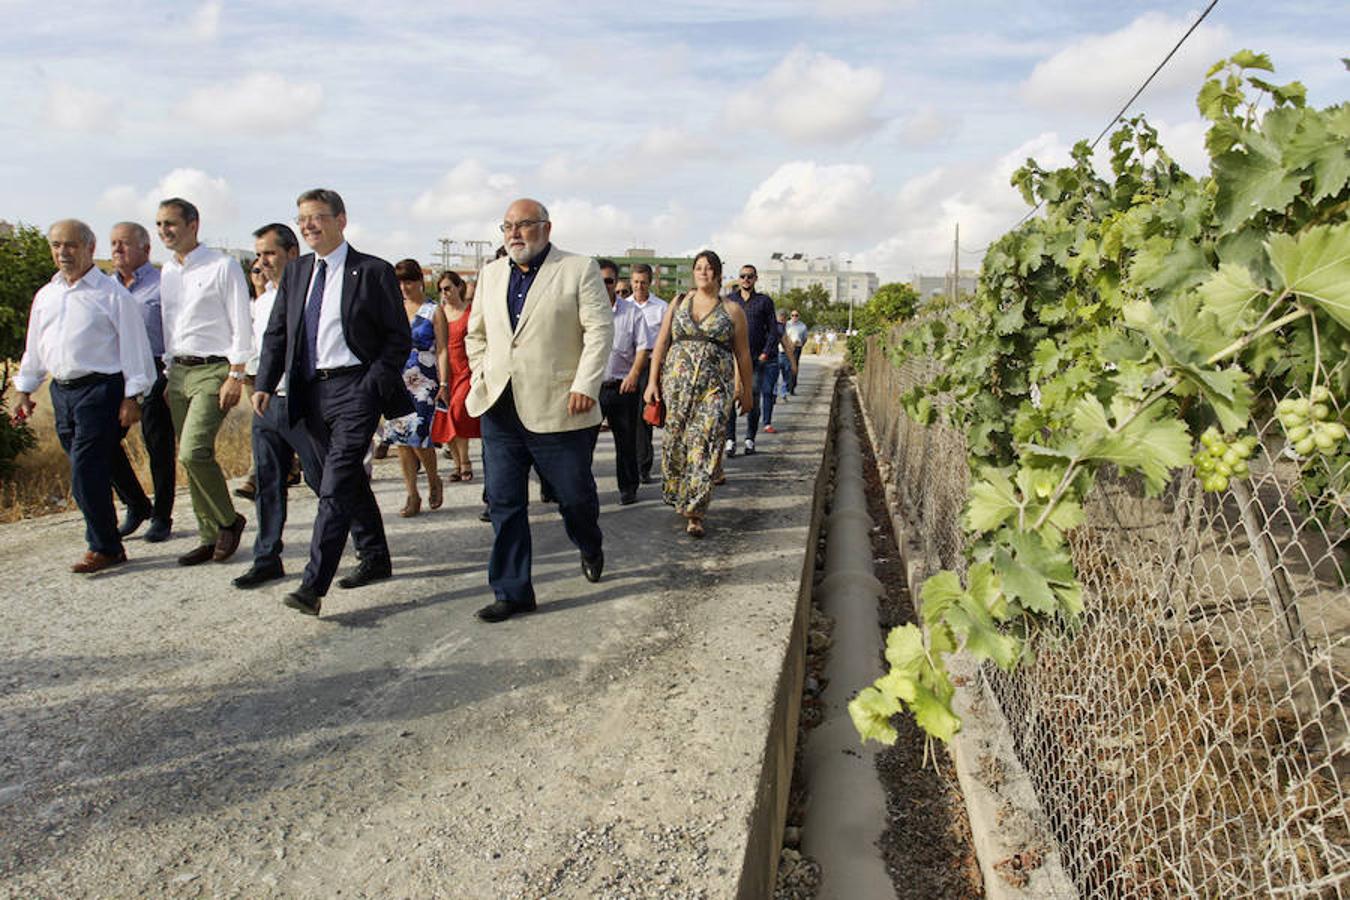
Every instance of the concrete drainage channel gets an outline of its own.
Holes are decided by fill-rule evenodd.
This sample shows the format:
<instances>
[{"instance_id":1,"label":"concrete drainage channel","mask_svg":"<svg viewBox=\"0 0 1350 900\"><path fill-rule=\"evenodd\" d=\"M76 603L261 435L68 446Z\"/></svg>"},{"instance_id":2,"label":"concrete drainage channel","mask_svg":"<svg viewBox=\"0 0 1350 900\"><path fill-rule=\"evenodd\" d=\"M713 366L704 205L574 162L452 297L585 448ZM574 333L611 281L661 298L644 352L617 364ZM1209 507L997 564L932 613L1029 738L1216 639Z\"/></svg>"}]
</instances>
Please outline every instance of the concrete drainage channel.
<instances>
[{"instance_id":1,"label":"concrete drainage channel","mask_svg":"<svg viewBox=\"0 0 1350 900\"><path fill-rule=\"evenodd\" d=\"M779 725L788 730L766 770L760 793L779 817L772 827L751 829L772 840L779 868L773 896L787 900L812 897L863 900L901 896L958 896L949 888L923 887L883 856L883 847L913 848L917 865L960 867L959 853L946 862L923 827L907 835L904 822L930 815L917 799L896 788L896 762L880 744L861 745L847 711L848 700L883 672L884 631L878 625L879 603L885 606L888 587L876 576L873 560L879 531L894 532L904 585L916 587L909 532L882 471L885 500L871 496L874 511L890 521L878 525L870 512L863 443L855 426L858 412L850 380L840 377L824 465L817 480L816 512L803 572L802 591L784 687L798 692L780 704ZM997 706L988 699L976 670L963 671L957 701L965 728L950 749L970 831L958 840L973 845L980 869L960 895L978 895L981 874L984 896L1015 898L1076 896L1044 834L1043 819L1024 773L1014 757ZM951 792L950 776L925 769L911 756L897 778L944 781L938 788ZM1009 878L1008 865L1035 855L1035 869ZM795 768L789 760L799 716L803 724ZM768 890L751 892L743 879L741 897L769 896ZM793 769L795 780L789 793L784 784ZM889 769L892 777L885 787L879 774ZM906 597L905 616L914 615Z\"/></svg>"}]
</instances>

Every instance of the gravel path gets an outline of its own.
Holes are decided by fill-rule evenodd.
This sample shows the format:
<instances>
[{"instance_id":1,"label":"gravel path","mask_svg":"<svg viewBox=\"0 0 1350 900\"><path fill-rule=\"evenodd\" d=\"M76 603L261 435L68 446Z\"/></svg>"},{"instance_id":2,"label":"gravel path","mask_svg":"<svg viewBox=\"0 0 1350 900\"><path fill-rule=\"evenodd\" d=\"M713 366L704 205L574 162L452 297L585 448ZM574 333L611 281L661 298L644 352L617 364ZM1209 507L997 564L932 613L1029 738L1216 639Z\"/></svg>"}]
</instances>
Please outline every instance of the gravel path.
<instances>
[{"instance_id":1,"label":"gravel path","mask_svg":"<svg viewBox=\"0 0 1350 900\"><path fill-rule=\"evenodd\" d=\"M297 577L248 593L229 587L248 557L185 571L172 561L194 545L187 496L178 496L176 539L157 546L132 539L130 565L89 578L66 571L82 549L79 516L62 514L0 528L0 561L14 584L0 605L0 894L13 897L178 896L728 897L736 892L767 734L773 686L788 639L836 361L808 357L798 396L775 413L781 434L762 437L760 455L731 460L702 543L689 541L653 486L642 488L637 506L617 506L610 434L601 434L597 458L608 567L600 584L587 583L552 507L534 504L537 613L495 626L480 625L471 613L489 599L484 576L491 529L478 521L480 481L448 487L445 508L408 521L396 517L403 498L395 460L380 462L375 484L394 552L395 579L356 591L333 591L319 621L287 611L278 602ZM294 490L286 568L298 577L314 512L312 496Z\"/></svg>"}]
</instances>

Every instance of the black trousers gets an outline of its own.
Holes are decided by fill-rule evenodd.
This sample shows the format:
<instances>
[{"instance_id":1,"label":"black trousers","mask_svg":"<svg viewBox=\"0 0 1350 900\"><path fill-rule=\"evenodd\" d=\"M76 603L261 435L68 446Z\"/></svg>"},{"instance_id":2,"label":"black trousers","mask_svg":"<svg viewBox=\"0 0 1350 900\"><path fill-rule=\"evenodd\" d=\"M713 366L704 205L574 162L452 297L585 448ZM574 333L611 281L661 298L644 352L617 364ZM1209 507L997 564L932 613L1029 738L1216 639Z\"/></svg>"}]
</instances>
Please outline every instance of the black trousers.
<instances>
[{"instance_id":1,"label":"black trousers","mask_svg":"<svg viewBox=\"0 0 1350 900\"><path fill-rule=\"evenodd\" d=\"M274 394L264 415L252 417L252 444L256 481L255 504L258 529L253 551L255 563L266 565L280 562L283 545L282 537L287 515L287 481L294 460L298 455L306 482L316 495L321 494L323 465L309 431L302 421L291 427L288 416L288 396Z\"/></svg>"},{"instance_id":2,"label":"black trousers","mask_svg":"<svg viewBox=\"0 0 1350 900\"><path fill-rule=\"evenodd\" d=\"M85 519L87 545L90 550L114 557L122 552L111 488L111 463L121 448L120 443L123 431L118 420L118 411L124 396L124 377L119 373L73 388L64 388L53 381L50 392L56 431L62 448L68 455L71 466L72 494Z\"/></svg>"},{"instance_id":3,"label":"black trousers","mask_svg":"<svg viewBox=\"0 0 1350 900\"><path fill-rule=\"evenodd\" d=\"M363 464L381 414L378 388L369 382L369 372L358 371L315 382L302 394L309 403L305 423L322 464L318 509L311 541L310 556L301 581L321 596L326 595L337 570L350 531L360 560L390 557L382 518ZM293 390L291 400L300 402Z\"/></svg>"},{"instance_id":4,"label":"black trousers","mask_svg":"<svg viewBox=\"0 0 1350 900\"><path fill-rule=\"evenodd\" d=\"M642 419L640 412L643 404L641 398L646 389L651 365L646 365L639 376L637 393L639 410L635 435L637 461L640 477L644 479L650 478L654 466L653 435L653 426Z\"/></svg>"},{"instance_id":5,"label":"black trousers","mask_svg":"<svg viewBox=\"0 0 1350 900\"><path fill-rule=\"evenodd\" d=\"M602 410L608 420L615 446L616 474L619 491L623 494L636 491L640 483L637 435L640 418L639 393L622 394L619 389L619 381L602 383L599 398Z\"/></svg>"},{"instance_id":6,"label":"black trousers","mask_svg":"<svg viewBox=\"0 0 1350 900\"><path fill-rule=\"evenodd\" d=\"M153 505L139 481L121 443L109 461L113 488L119 499L127 509L149 514L153 519L167 521L172 517L176 484L176 463L174 430L169 408L164 396L167 383L161 359L156 359L157 379L146 395L141 412L140 427L149 462L154 496ZM126 429L120 432L125 439Z\"/></svg>"}]
</instances>

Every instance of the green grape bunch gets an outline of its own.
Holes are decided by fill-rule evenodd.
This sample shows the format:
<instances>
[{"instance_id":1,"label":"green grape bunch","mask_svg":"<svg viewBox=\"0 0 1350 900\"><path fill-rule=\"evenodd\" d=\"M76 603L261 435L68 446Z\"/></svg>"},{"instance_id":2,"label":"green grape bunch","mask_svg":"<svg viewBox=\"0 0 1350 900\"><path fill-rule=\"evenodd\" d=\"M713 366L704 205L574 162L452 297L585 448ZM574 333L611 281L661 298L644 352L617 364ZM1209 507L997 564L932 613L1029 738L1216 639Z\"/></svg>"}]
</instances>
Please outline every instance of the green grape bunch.
<instances>
[{"instance_id":1,"label":"green grape bunch","mask_svg":"<svg viewBox=\"0 0 1350 900\"><path fill-rule=\"evenodd\" d=\"M1284 429L1290 446L1300 457L1307 458L1317 453L1328 455L1334 454L1348 433L1345 426L1331 418L1333 411L1330 392L1323 386L1313 387L1308 397L1282 399L1277 406L1276 415Z\"/></svg>"},{"instance_id":2,"label":"green grape bunch","mask_svg":"<svg viewBox=\"0 0 1350 900\"><path fill-rule=\"evenodd\" d=\"M1257 437L1250 435L1239 437L1222 435L1215 427L1210 427L1201 436L1200 441L1202 446L1192 459L1197 475L1200 479L1202 488L1207 492L1216 493L1227 489L1232 478L1246 477L1249 473L1248 460L1258 444Z\"/></svg>"}]
</instances>

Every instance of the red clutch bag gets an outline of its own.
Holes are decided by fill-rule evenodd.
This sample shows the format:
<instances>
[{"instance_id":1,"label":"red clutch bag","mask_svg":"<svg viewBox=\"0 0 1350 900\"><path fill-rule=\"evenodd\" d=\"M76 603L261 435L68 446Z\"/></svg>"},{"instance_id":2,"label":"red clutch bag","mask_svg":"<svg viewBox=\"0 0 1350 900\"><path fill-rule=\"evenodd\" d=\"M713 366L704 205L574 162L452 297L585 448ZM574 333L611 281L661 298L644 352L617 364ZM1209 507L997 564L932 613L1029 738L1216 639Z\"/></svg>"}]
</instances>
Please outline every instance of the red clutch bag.
<instances>
[{"instance_id":1,"label":"red clutch bag","mask_svg":"<svg viewBox=\"0 0 1350 900\"><path fill-rule=\"evenodd\" d=\"M666 414L665 404L661 399L656 401L648 402L644 407L642 415L643 420L654 427L663 427L665 422Z\"/></svg>"}]
</instances>

